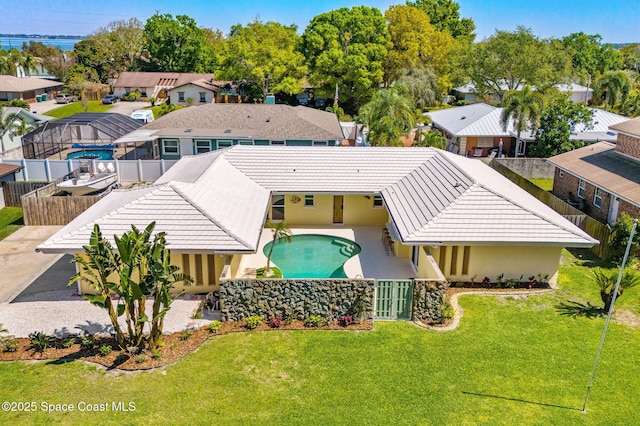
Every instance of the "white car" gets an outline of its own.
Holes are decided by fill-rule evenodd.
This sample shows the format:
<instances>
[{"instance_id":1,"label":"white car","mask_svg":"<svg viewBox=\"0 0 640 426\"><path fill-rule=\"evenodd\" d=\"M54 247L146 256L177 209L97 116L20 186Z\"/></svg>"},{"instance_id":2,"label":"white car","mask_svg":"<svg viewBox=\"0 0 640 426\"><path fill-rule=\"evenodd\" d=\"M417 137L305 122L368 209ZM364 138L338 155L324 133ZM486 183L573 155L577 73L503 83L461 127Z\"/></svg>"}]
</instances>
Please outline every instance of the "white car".
<instances>
[{"instance_id":1,"label":"white car","mask_svg":"<svg viewBox=\"0 0 640 426\"><path fill-rule=\"evenodd\" d=\"M74 96L67 94L63 94L61 93L56 96L56 103L61 104L67 104L71 102L76 102L77 98Z\"/></svg>"}]
</instances>

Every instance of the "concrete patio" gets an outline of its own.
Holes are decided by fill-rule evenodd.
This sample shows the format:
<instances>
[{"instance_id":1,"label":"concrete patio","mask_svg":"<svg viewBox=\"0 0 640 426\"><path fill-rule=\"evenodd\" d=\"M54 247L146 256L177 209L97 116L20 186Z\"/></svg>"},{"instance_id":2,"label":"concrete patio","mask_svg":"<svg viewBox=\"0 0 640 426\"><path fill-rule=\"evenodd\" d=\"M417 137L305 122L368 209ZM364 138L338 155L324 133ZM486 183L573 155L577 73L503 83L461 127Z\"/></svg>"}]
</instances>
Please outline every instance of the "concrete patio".
<instances>
[{"instance_id":1,"label":"concrete patio","mask_svg":"<svg viewBox=\"0 0 640 426\"><path fill-rule=\"evenodd\" d=\"M345 273L351 278L401 279L415 277L416 272L409 259L397 257L390 253L387 255L381 240L381 234L382 228L377 226L335 226L331 227L316 227L290 228L293 235L310 234L321 234L342 237L356 242L361 246L362 252L346 261L344 267ZM272 240L272 231L266 227L262 233L260 239L259 249L257 253L243 256L238 271L238 277L242 278L255 277L255 270L266 266L267 260L261 249Z\"/></svg>"}]
</instances>

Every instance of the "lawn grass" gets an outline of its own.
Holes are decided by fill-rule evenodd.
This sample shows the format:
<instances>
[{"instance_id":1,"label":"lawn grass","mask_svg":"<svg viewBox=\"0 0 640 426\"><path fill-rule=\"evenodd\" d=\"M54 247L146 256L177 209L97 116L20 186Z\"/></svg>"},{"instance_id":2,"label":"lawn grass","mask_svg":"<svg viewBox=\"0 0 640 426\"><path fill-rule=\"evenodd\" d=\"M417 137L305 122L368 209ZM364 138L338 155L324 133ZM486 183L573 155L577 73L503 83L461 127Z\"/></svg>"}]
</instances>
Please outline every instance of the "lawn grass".
<instances>
[{"instance_id":1,"label":"lawn grass","mask_svg":"<svg viewBox=\"0 0 640 426\"><path fill-rule=\"evenodd\" d=\"M528 180L546 191L551 191L553 188L553 183L554 179L552 178L529 178Z\"/></svg>"},{"instance_id":2,"label":"lawn grass","mask_svg":"<svg viewBox=\"0 0 640 426\"><path fill-rule=\"evenodd\" d=\"M465 313L458 330L444 333L423 330L407 322L376 322L373 331L325 331L251 332L214 337L182 361L156 371L133 374L112 374L80 362L58 363L0 363L0 400L5 401L45 401L49 403L109 403L109 412L34 413L0 412L3 423L126 424L427 424L557 424L640 424L640 413L633 398L640 390L636 360L640 347L640 331L613 322L609 331L587 412L580 413L604 319L561 315L556 307L569 297L592 297L591 287L578 273L567 277L567 268L586 269L585 261L566 252L567 266L563 268L559 291L525 298L512 297L463 296L459 299ZM111 401L136 402L135 412L113 412Z\"/></svg>"},{"instance_id":3,"label":"lawn grass","mask_svg":"<svg viewBox=\"0 0 640 426\"><path fill-rule=\"evenodd\" d=\"M12 233L24 225L23 218L23 212L21 207L5 207L0 210L0 240L5 238Z\"/></svg>"},{"instance_id":4,"label":"lawn grass","mask_svg":"<svg viewBox=\"0 0 640 426\"><path fill-rule=\"evenodd\" d=\"M57 108L51 110L46 113L46 115L60 119L76 114L84 112L83 109L82 102L73 102ZM106 112L114 106L112 105L101 105L100 101L89 101L89 106L87 112Z\"/></svg>"}]
</instances>

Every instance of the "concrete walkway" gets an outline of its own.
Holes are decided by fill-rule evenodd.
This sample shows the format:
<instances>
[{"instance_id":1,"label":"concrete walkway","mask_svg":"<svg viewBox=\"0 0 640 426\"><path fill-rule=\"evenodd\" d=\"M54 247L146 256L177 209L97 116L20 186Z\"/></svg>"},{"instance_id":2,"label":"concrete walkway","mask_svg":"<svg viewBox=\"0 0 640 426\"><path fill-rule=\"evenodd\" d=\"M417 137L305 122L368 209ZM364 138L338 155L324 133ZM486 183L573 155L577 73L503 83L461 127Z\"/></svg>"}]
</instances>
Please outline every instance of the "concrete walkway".
<instances>
[{"instance_id":1,"label":"concrete walkway","mask_svg":"<svg viewBox=\"0 0 640 426\"><path fill-rule=\"evenodd\" d=\"M22 228L0 242L0 324L16 337L27 337L29 333L39 331L60 336L75 334L111 332L112 328L106 311L92 305L78 294L75 286L67 287L67 283L75 271L75 266L69 263L71 256L36 253L34 248L61 228L57 226L30 227ZM190 319L200 303L201 297L175 300L165 319L164 332L179 331L189 327L206 325L212 319L194 320ZM149 309L153 301L148 301Z\"/></svg>"}]
</instances>

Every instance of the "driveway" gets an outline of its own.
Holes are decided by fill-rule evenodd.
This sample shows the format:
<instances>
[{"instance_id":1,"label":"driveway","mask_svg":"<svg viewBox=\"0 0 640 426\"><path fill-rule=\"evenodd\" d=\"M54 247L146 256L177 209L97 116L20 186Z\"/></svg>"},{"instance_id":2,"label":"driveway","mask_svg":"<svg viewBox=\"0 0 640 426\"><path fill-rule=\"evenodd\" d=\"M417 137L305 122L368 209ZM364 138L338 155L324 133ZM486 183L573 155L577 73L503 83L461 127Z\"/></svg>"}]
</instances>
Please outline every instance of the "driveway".
<instances>
[{"instance_id":1,"label":"driveway","mask_svg":"<svg viewBox=\"0 0 640 426\"><path fill-rule=\"evenodd\" d=\"M113 107L107 112L114 113L119 113L127 116L131 115L133 111L143 109L150 106L150 102L133 102L119 101L113 105Z\"/></svg>"},{"instance_id":2,"label":"driveway","mask_svg":"<svg viewBox=\"0 0 640 426\"><path fill-rule=\"evenodd\" d=\"M77 286L67 287L67 283L75 271L75 266L69 263L71 256L36 253L34 248L59 230L60 226L28 226L20 229L0 242L0 324L16 337L27 337L29 333L37 331L59 336L88 333L108 333L113 329L106 311L94 306L77 294ZM198 296L180 298L174 302L165 319L164 332L173 332L180 331L188 327L206 325L212 318L194 321L190 318L197 308L202 298Z\"/></svg>"}]
</instances>

